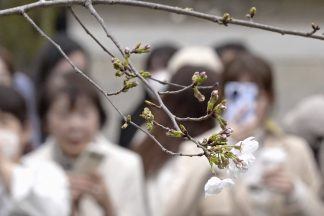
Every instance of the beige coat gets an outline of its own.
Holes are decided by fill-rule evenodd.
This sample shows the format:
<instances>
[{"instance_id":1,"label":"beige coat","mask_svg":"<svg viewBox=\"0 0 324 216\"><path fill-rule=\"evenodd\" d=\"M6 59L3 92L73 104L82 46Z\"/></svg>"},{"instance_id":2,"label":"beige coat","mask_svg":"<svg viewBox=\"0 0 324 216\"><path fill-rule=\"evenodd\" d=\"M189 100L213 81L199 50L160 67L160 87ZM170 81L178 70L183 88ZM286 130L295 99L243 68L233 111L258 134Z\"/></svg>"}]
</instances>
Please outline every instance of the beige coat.
<instances>
[{"instance_id":1,"label":"beige coat","mask_svg":"<svg viewBox=\"0 0 324 216\"><path fill-rule=\"evenodd\" d=\"M145 216L146 214L143 191L143 172L140 158L134 153L108 142L104 137L99 135L94 139L96 140L87 147L104 154L105 159L99 167L99 171L104 178L115 209L118 216ZM66 161L60 159L57 155L57 146L53 140L49 140L38 149L26 157L28 159L37 159L54 161L63 166ZM93 199L85 197L81 202L80 206L81 210L81 216L99 216L104 214L101 209Z\"/></svg>"},{"instance_id":2,"label":"beige coat","mask_svg":"<svg viewBox=\"0 0 324 216\"><path fill-rule=\"evenodd\" d=\"M251 201L247 186L242 183L240 179L236 179L236 185L230 189L226 189L219 194L204 199L203 191L205 182L211 174L209 163L204 157L198 158L193 158L180 157L172 159L177 167L181 167L175 177L175 181L178 182L177 188L165 193L173 193L164 208L164 216L194 216L202 215L206 216L219 215L261 215L256 213L253 206L256 204ZM289 201L280 195L276 195L269 204L273 211L269 214L264 215L324 215L322 204L317 195L320 184L319 176L310 150L303 140L295 137L286 136L279 137L271 137L265 140L262 144L264 146L279 146L284 149L287 155L287 161L285 165L288 171L301 186L303 195ZM197 152L197 148L189 143L183 143L181 149L182 152Z\"/></svg>"}]
</instances>

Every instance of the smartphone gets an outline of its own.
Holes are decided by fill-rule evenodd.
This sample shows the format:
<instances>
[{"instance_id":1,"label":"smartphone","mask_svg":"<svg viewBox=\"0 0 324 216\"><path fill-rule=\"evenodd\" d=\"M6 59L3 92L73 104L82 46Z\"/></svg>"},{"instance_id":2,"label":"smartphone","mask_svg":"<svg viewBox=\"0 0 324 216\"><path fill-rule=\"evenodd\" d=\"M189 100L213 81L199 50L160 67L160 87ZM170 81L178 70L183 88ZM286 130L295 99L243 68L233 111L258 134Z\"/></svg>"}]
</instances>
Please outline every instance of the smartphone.
<instances>
[{"instance_id":1,"label":"smartphone","mask_svg":"<svg viewBox=\"0 0 324 216\"><path fill-rule=\"evenodd\" d=\"M74 173L85 175L86 175L98 169L99 165L102 163L105 158L105 155L101 153L92 151L85 151L77 161L75 165Z\"/></svg>"},{"instance_id":2,"label":"smartphone","mask_svg":"<svg viewBox=\"0 0 324 216\"><path fill-rule=\"evenodd\" d=\"M256 113L255 107L258 94L258 88L256 84L249 82L230 82L225 85L224 94L225 92L225 98L227 102L227 108L224 114L224 117L227 121L238 124L243 124L248 122L255 117Z\"/></svg>"}]
</instances>

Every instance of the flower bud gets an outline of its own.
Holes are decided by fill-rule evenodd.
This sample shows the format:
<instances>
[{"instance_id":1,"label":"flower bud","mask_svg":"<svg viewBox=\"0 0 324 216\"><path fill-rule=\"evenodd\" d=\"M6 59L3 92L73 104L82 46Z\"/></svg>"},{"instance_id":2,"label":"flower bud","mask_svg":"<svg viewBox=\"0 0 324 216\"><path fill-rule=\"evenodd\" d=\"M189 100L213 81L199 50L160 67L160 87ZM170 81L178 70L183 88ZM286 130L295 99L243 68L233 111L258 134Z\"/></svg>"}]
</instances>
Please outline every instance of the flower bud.
<instances>
[{"instance_id":1,"label":"flower bud","mask_svg":"<svg viewBox=\"0 0 324 216\"><path fill-rule=\"evenodd\" d=\"M185 135L182 131L174 130L173 129L169 130L166 134L168 136L178 138L184 137Z\"/></svg>"},{"instance_id":2,"label":"flower bud","mask_svg":"<svg viewBox=\"0 0 324 216\"><path fill-rule=\"evenodd\" d=\"M124 73L122 71L118 70L117 70L115 74L116 77L121 77Z\"/></svg>"},{"instance_id":3,"label":"flower bud","mask_svg":"<svg viewBox=\"0 0 324 216\"><path fill-rule=\"evenodd\" d=\"M216 105L218 98L218 90L213 90L211 94L211 96L208 102L207 107L207 112L208 114L211 113Z\"/></svg>"},{"instance_id":4,"label":"flower bud","mask_svg":"<svg viewBox=\"0 0 324 216\"><path fill-rule=\"evenodd\" d=\"M320 29L319 25L315 24L316 23L311 23L311 27L312 26L314 32L321 30Z\"/></svg>"},{"instance_id":5,"label":"flower bud","mask_svg":"<svg viewBox=\"0 0 324 216\"><path fill-rule=\"evenodd\" d=\"M127 55L131 54L129 53L131 52L129 47L127 47L124 49L124 53Z\"/></svg>"},{"instance_id":6,"label":"flower bud","mask_svg":"<svg viewBox=\"0 0 324 216\"><path fill-rule=\"evenodd\" d=\"M232 19L232 18L229 13L224 13L223 17L222 18L222 22L226 27L228 24Z\"/></svg>"},{"instance_id":7,"label":"flower bud","mask_svg":"<svg viewBox=\"0 0 324 216\"><path fill-rule=\"evenodd\" d=\"M137 86L138 85L136 81L128 80L124 80L124 83L123 92L127 92L128 90Z\"/></svg>"},{"instance_id":8,"label":"flower bud","mask_svg":"<svg viewBox=\"0 0 324 216\"><path fill-rule=\"evenodd\" d=\"M247 17L252 19L255 15L256 13L256 7L252 7L251 9L250 7L249 13L246 15Z\"/></svg>"},{"instance_id":9,"label":"flower bud","mask_svg":"<svg viewBox=\"0 0 324 216\"><path fill-rule=\"evenodd\" d=\"M208 76L207 78L206 72L195 72L192 77L193 84L196 86L198 86L202 84L206 79L207 81Z\"/></svg>"},{"instance_id":10,"label":"flower bud","mask_svg":"<svg viewBox=\"0 0 324 216\"><path fill-rule=\"evenodd\" d=\"M131 115L128 115L126 118L126 120L124 124L123 124L121 128L124 129L128 127L128 125L131 121Z\"/></svg>"},{"instance_id":11,"label":"flower bud","mask_svg":"<svg viewBox=\"0 0 324 216\"><path fill-rule=\"evenodd\" d=\"M140 71L140 75L144 78L150 78L151 77L151 73L147 71L142 71L144 70Z\"/></svg>"},{"instance_id":12,"label":"flower bud","mask_svg":"<svg viewBox=\"0 0 324 216\"><path fill-rule=\"evenodd\" d=\"M199 102L203 102L205 100L205 96L201 93L197 87L195 87L193 88L194 94L194 96L197 98Z\"/></svg>"},{"instance_id":13,"label":"flower bud","mask_svg":"<svg viewBox=\"0 0 324 216\"><path fill-rule=\"evenodd\" d=\"M146 107L145 107L143 111L140 116L145 119L146 123L146 126L149 131L152 131L153 130L154 122L154 116L150 109Z\"/></svg>"},{"instance_id":14,"label":"flower bud","mask_svg":"<svg viewBox=\"0 0 324 216\"><path fill-rule=\"evenodd\" d=\"M127 70L126 69L121 61L117 58L112 58L112 63L115 70L123 71Z\"/></svg>"}]
</instances>

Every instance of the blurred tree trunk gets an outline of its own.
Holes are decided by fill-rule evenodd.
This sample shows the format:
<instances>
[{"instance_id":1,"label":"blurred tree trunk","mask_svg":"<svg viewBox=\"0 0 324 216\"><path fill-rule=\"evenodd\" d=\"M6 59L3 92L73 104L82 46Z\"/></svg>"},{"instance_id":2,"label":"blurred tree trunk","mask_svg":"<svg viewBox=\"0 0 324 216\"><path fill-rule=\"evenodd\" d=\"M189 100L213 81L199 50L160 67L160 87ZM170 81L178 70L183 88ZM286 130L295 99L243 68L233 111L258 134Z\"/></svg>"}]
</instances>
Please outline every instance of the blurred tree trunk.
<instances>
[{"instance_id":1,"label":"blurred tree trunk","mask_svg":"<svg viewBox=\"0 0 324 216\"><path fill-rule=\"evenodd\" d=\"M14 58L14 62L17 69L27 71L30 67L37 52L40 47L45 41L22 16L15 15L13 16L1 17L0 22L0 45L5 47L12 52ZM64 12L63 8L53 8L49 9L45 9L35 10L29 13L29 14L37 24L51 36L56 33L58 28L61 30L65 28L65 24L59 23L58 25L57 21L64 22ZM35 2L35 0L0 0L0 9L8 8L13 7L24 4Z\"/></svg>"}]
</instances>

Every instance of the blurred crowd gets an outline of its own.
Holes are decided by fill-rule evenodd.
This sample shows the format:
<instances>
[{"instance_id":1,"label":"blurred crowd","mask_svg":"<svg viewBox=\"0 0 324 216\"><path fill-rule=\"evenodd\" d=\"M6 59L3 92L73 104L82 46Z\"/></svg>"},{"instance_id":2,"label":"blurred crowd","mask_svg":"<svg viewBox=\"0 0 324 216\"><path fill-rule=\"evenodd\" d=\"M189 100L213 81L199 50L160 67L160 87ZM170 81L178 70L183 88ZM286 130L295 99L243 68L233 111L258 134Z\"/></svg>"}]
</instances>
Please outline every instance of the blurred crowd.
<instances>
[{"instance_id":1,"label":"blurred crowd","mask_svg":"<svg viewBox=\"0 0 324 216\"><path fill-rule=\"evenodd\" d=\"M253 166L244 173L235 177L236 184L216 195L205 197L203 189L206 181L212 174L208 160L203 157L176 157L168 155L145 134L131 126L121 130L118 143L112 143L105 135L104 126L110 119L105 110L101 96L97 90L71 67L69 63L51 43L45 43L31 67L32 77L15 69L15 60L3 45L0 49L0 216L26 215L31 216L64 216L68 215L93 216L107 215L128 216L221 216L254 215L259 216L304 215L317 216L324 215L324 193L322 185L324 177L324 92L301 101L284 117L282 127L272 120L272 111L276 104L276 93L274 72L270 62L239 42L228 42L208 47L202 46L180 47L172 43L153 44L151 52L147 55L143 70L151 72L154 79L186 86L191 85L193 72L206 72L208 78L204 85L213 85L218 82L217 88L221 99L226 99L227 107L223 115L234 132L228 141L231 145L252 135L260 144ZM207 102L213 89L202 89L201 93L208 99L200 103L193 95L193 90L189 89L178 94L168 94L161 96L165 104L177 117L200 117L206 114ZM74 64L91 77L89 54L82 46L66 35L62 34L53 37ZM156 127L152 133L166 149L176 152L194 153L200 150L192 143L166 136L163 128ZM220 130L218 122L211 118L201 122L189 121L183 123L192 136L198 139L207 137ZM144 97L137 107L133 107L132 119L136 124L144 126L145 120L139 116L146 106L145 100L155 102L155 98L151 91L145 90ZM156 121L165 126L173 127L169 117L159 108L151 107ZM167 85L148 79L149 84L157 91L172 91L180 89L175 85ZM225 170L215 169L216 175L223 178L229 175ZM121 117L120 126L125 122Z\"/></svg>"}]
</instances>

